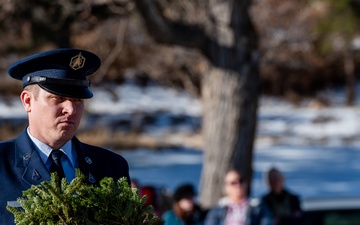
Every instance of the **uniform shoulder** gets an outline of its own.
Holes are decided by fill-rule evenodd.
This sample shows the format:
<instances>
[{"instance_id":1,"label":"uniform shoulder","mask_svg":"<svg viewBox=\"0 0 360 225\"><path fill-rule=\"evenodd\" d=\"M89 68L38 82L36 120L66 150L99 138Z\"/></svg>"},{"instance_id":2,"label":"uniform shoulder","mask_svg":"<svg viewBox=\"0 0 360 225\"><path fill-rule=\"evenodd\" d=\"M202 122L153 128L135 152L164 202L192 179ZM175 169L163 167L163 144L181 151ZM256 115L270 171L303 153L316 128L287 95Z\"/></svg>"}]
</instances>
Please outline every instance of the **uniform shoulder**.
<instances>
[{"instance_id":1,"label":"uniform shoulder","mask_svg":"<svg viewBox=\"0 0 360 225\"><path fill-rule=\"evenodd\" d=\"M86 153L92 156L96 156L99 158L103 158L110 161L113 160L113 161L117 161L121 160L122 161L127 161L121 155L109 149L102 147L93 145L79 141L77 138L74 138L73 140L75 145L79 147L82 149L86 150Z\"/></svg>"},{"instance_id":2,"label":"uniform shoulder","mask_svg":"<svg viewBox=\"0 0 360 225\"><path fill-rule=\"evenodd\" d=\"M15 144L15 139L8 139L10 140L5 140L0 142L0 150L4 149L8 149L10 145L11 146L14 146Z\"/></svg>"}]
</instances>

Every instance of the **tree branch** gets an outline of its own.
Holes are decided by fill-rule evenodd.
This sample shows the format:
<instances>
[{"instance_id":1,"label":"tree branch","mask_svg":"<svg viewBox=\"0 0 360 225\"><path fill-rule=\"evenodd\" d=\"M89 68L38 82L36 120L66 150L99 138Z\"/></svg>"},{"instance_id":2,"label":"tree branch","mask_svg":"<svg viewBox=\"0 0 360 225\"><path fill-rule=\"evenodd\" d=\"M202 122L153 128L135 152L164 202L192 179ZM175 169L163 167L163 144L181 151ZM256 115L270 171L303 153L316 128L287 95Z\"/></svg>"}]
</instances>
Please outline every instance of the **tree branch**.
<instances>
[{"instance_id":1,"label":"tree branch","mask_svg":"<svg viewBox=\"0 0 360 225\"><path fill-rule=\"evenodd\" d=\"M160 7L155 0L135 0L136 5L138 9L143 17L150 35L154 38L157 42L165 44L178 45L186 47L190 47L197 48L204 51L206 44L207 46L208 39L207 35L201 27L196 25L183 24L179 22L175 22L169 21L163 16L162 11Z\"/></svg>"}]
</instances>

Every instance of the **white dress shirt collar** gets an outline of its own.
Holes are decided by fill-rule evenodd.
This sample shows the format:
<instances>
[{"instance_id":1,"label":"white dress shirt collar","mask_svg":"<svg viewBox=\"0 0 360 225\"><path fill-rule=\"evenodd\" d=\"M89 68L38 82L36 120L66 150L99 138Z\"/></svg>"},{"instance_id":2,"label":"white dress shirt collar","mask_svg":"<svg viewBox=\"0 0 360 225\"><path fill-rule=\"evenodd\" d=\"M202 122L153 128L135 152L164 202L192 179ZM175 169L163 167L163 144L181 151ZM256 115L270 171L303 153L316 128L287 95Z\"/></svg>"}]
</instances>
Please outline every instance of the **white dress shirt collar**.
<instances>
[{"instance_id":1,"label":"white dress shirt collar","mask_svg":"<svg viewBox=\"0 0 360 225\"><path fill-rule=\"evenodd\" d=\"M27 132L31 140L33 141L37 148L40 154L40 156L44 164L49 168L50 168L51 162L48 161L48 157L49 157L51 152L53 149L49 146L44 143L30 134L29 129L30 128L27 128ZM76 168L76 161L75 163L76 156L74 150L73 152L72 143L70 139L69 141L64 144L59 150L63 151L66 155L70 161L71 164L73 168Z\"/></svg>"}]
</instances>

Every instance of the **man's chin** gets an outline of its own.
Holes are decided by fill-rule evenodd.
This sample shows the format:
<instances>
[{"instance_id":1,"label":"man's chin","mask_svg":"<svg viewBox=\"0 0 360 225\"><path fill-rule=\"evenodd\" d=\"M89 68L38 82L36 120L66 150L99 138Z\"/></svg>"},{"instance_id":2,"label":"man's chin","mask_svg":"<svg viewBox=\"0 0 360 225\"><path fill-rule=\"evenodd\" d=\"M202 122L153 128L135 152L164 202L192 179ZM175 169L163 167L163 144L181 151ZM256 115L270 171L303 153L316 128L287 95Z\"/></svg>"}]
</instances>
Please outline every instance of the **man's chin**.
<instances>
[{"instance_id":1,"label":"man's chin","mask_svg":"<svg viewBox=\"0 0 360 225\"><path fill-rule=\"evenodd\" d=\"M75 134L75 131L72 129L66 130L68 129L62 129L60 133L60 137L62 140L66 140L67 141L73 138Z\"/></svg>"}]
</instances>

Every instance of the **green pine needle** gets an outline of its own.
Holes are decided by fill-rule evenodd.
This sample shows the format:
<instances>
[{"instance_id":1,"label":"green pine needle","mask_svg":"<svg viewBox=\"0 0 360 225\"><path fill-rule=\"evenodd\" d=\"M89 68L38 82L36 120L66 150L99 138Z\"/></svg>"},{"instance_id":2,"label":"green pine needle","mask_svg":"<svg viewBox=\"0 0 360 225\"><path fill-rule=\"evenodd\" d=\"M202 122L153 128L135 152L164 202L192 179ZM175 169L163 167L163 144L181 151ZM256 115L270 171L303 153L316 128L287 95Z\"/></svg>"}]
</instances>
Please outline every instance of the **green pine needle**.
<instances>
[{"instance_id":1,"label":"green pine needle","mask_svg":"<svg viewBox=\"0 0 360 225\"><path fill-rule=\"evenodd\" d=\"M162 220L154 214L154 210L152 206L145 207L146 197L140 197L138 190L130 187L125 177L116 181L107 177L102 179L99 186L90 185L86 184L84 175L77 169L75 178L69 183L64 179L60 180L56 173L51 173L51 180L42 182L40 185L34 185L29 189L23 192L23 197L18 198L21 207L15 207L7 206L7 210L11 212L14 216L16 225L42 224L47 225L92 225L99 224L106 225L110 224L114 225L118 224L125 225L159 225L164 224Z\"/></svg>"}]
</instances>

